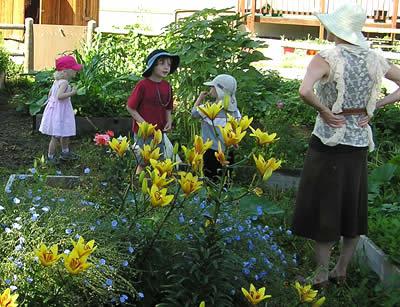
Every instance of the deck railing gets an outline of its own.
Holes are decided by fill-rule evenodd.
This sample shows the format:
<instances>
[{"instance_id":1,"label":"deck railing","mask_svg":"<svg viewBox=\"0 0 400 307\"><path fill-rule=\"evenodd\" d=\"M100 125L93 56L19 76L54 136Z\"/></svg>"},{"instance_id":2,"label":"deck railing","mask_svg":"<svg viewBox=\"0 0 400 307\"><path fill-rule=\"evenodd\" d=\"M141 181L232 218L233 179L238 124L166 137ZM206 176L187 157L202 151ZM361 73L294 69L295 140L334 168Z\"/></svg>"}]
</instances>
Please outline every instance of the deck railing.
<instances>
[{"instance_id":1,"label":"deck railing","mask_svg":"<svg viewBox=\"0 0 400 307\"><path fill-rule=\"evenodd\" d=\"M252 32L254 29L254 24L260 21L260 18L279 17L282 19L289 18L295 18L307 20L304 25L320 25L315 21L310 23L311 16L314 12L326 13L330 13L334 11L343 4L350 2L357 3L363 7L367 14L368 18L366 26L378 28L387 28L388 33L393 33L397 27L397 21L399 14L399 0L238 0L238 9L241 14L249 14L249 18L247 18L247 24ZM297 24L302 25L300 21L297 23L290 22L287 24ZM265 22L275 22L271 18ZM277 21L276 23L284 24L284 21ZM323 34L323 28L319 35Z\"/></svg>"}]
</instances>

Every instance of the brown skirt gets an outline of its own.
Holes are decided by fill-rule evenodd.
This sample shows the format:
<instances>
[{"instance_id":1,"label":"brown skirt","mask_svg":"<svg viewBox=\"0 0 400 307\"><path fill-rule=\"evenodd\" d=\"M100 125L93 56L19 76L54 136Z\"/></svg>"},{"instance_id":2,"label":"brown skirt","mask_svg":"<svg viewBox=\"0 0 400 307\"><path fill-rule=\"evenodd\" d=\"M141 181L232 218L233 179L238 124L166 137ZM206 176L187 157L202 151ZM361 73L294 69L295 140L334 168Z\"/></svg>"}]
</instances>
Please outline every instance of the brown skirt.
<instances>
[{"instance_id":1,"label":"brown skirt","mask_svg":"<svg viewBox=\"0 0 400 307\"><path fill-rule=\"evenodd\" d=\"M338 241L341 236L352 237L367 233L367 210L368 198L367 175L367 146L362 148L344 145L326 146L316 136L312 136L306 157L297 195L292 229L295 234L321 242Z\"/></svg>"}]
</instances>

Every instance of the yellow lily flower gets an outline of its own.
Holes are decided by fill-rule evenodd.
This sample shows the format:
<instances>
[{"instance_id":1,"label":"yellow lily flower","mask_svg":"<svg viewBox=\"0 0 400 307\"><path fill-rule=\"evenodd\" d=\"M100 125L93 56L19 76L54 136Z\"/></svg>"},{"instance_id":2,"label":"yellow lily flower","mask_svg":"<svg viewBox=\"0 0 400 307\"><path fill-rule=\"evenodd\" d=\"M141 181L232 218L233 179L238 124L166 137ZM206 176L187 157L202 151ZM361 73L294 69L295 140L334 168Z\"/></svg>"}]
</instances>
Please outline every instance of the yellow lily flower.
<instances>
[{"instance_id":1,"label":"yellow lily flower","mask_svg":"<svg viewBox=\"0 0 400 307\"><path fill-rule=\"evenodd\" d=\"M313 290L311 286L312 285L309 285L301 286L299 282L297 280L295 283L295 289L297 290L299 297L301 303L311 303L315 298L318 292L317 290Z\"/></svg>"},{"instance_id":2,"label":"yellow lily flower","mask_svg":"<svg viewBox=\"0 0 400 307\"><path fill-rule=\"evenodd\" d=\"M159 159L161 155L160 152L160 148L158 147L154 149L151 145L144 145L143 148L140 149L140 152L142 156L145 163L147 163L152 159L157 160Z\"/></svg>"},{"instance_id":3,"label":"yellow lily flower","mask_svg":"<svg viewBox=\"0 0 400 307\"><path fill-rule=\"evenodd\" d=\"M192 173L180 172L179 173L182 179L178 180L182 189L186 196L186 197L193 193L201 188L203 182L199 181L198 182L198 177L193 175Z\"/></svg>"},{"instance_id":4,"label":"yellow lily flower","mask_svg":"<svg viewBox=\"0 0 400 307\"><path fill-rule=\"evenodd\" d=\"M213 142L213 141L208 139L204 144L202 137L195 135L194 146L195 152L202 155L212 146Z\"/></svg>"},{"instance_id":5,"label":"yellow lily flower","mask_svg":"<svg viewBox=\"0 0 400 307\"><path fill-rule=\"evenodd\" d=\"M151 140L151 144L153 147L154 148L161 143L162 139L162 134L161 130L156 129L154 132L152 142Z\"/></svg>"},{"instance_id":6,"label":"yellow lily flower","mask_svg":"<svg viewBox=\"0 0 400 307\"><path fill-rule=\"evenodd\" d=\"M228 120L227 122L231 124L232 129L237 129L235 128L239 127L239 123L237 119L229 114L227 114Z\"/></svg>"},{"instance_id":7,"label":"yellow lily flower","mask_svg":"<svg viewBox=\"0 0 400 307\"><path fill-rule=\"evenodd\" d=\"M151 189L149 192L150 196L150 200L153 207L163 207L167 205L173 200L174 196L172 195L166 195L167 191L167 189L165 188L160 190L156 185L152 185Z\"/></svg>"},{"instance_id":8,"label":"yellow lily flower","mask_svg":"<svg viewBox=\"0 0 400 307\"><path fill-rule=\"evenodd\" d=\"M128 149L129 145L129 140L128 142L127 137L123 137L121 141L116 138L113 138L110 142L109 140L109 145L113 151L114 151L119 155L117 156L122 157Z\"/></svg>"},{"instance_id":9,"label":"yellow lily flower","mask_svg":"<svg viewBox=\"0 0 400 307\"><path fill-rule=\"evenodd\" d=\"M92 240L86 243L85 242L84 238L81 236L76 243L74 240L71 240L74 247L78 253L78 256L81 257L92 254L97 248L97 246L94 246L95 242L96 241Z\"/></svg>"},{"instance_id":10,"label":"yellow lily flower","mask_svg":"<svg viewBox=\"0 0 400 307\"><path fill-rule=\"evenodd\" d=\"M240 127L242 131L244 131L248 129L253 120L253 117L249 118L247 115L241 118L239 121L234 117L229 114L228 115L228 121L231 125L234 130L239 127Z\"/></svg>"},{"instance_id":11,"label":"yellow lily flower","mask_svg":"<svg viewBox=\"0 0 400 307\"><path fill-rule=\"evenodd\" d=\"M152 182L152 184L160 188L164 187L173 181L173 179L168 180L166 179L167 173L164 173L160 175L160 171L157 169L155 169L151 172L149 172Z\"/></svg>"},{"instance_id":12,"label":"yellow lily flower","mask_svg":"<svg viewBox=\"0 0 400 307\"><path fill-rule=\"evenodd\" d=\"M153 168L158 170L161 174L165 173L168 175L166 176L171 176L173 172L173 169L175 165L180 164L177 162L172 162L172 160L168 158L169 159L167 159L163 161L159 161L152 159L150 159L150 163Z\"/></svg>"},{"instance_id":13,"label":"yellow lily flower","mask_svg":"<svg viewBox=\"0 0 400 307\"><path fill-rule=\"evenodd\" d=\"M68 272L71 274L75 275L80 273L84 271L91 266L92 266L92 264L87 262L87 258L89 257L89 254L85 255L86 256L79 257L78 251L74 248L68 255L64 255L64 265Z\"/></svg>"},{"instance_id":14,"label":"yellow lily flower","mask_svg":"<svg viewBox=\"0 0 400 307\"><path fill-rule=\"evenodd\" d=\"M267 162L260 154L257 159L255 155L253 155L254 160L256 164L256 166L262 177L262 180L265 181L270 178L273 172L274 171L279 168L282 162L281 160L277 160L274 158L270 158Z\"/></svg>"},{"instance_id":15,"label":"yellow lily flower","mask_svg":"<svg viewBox=\"0 0 400 307\"><path fill-rule=\"evenodd\" d=\"M225 166L229 164L230 163L225 157L225 155L223 151L222 152L222 147L220 142L218 142L218 150L219 151L215 152L215 156L219 163L223 166Z\"/></svg>"},{"instance_id":16,"label":"yellow lily flower","mask_svg":"<svg viewBox=\"0 0 400 307\"><path fill-rule=\"evenodd\" d=\"M258 290L257 291L253 284L250 284L250 289L248 292L245 288L241 288L242 291L247 300L253 305L256 305L265 299L269 298L272 296L270 295L265 295L265 291L266 289L267 288L263 287Z\"/></svg>"},{"instance_id":17,"label":"yellow lily flower","mask_svg":"<svg viewBox=\"0 0 400 307\"><path fill-rule=\"evenodd\" d=\"M200 305L198 306L201 307L205 307L205 301L201 301Z\"/></svg>"},{"instance_id":18,"label":"yellow lily flower","mask_svg":"<svg viewBox=\"0 0 400 307\"><path fill-rule=\"evenodd\" d=\"M324 304L325 300L326 300L325 296L324 296L320 298L312 304L312 307L318 307Z\"/></svg>"},{"instance_id":19,"label":"yellow lily flower","mask_svg":"<svg viewBox=\"0 0 400 307\"><path fill-rule=\"evenodd\" d=\"M138 131L138 137L139 137L145 140L151 136L153 136L157 125L154 125L145 121L141 123L138 123L139 128Z\"/></svg>"},{"instance_id":20,"label":"yellow lily flower","mask_svg":"<svg viewBox=\"0 0 400 307\"><path fill-rule=\"evenodd\" d=\"M223 109L222 103L220 102L216 103L211 103L213 104L207 103L201 106L198 106L198 109L206 116L210 119L213 120L217 117L218 113Z\"/></svg>"},{"instance_id":21,"label":"yellow lily flower","mask_svg":"<svg viewBox=\"0 0 400 307\"><path fill-rule=\"evenodd\" d=\"M240 142L246 134L246 131L242 132L240 126L235 129L233 129L232 125L228 122L225 127L217 126L220 130L225 143L226 147L239 144Z\"/></svg>"},{"instance_id":22,"label":"yellow lily flower","mask_svg":"<svg viewBox=\"0 0 400 307\"><path fill-rule=\"evenodd\" d=\"M255 131L250 125L250 129L251 129L253 133L249 135L252 136L256 138L258 144L261 145L265 145L274 142L278 140L276 137L278 135L275 133L269 134L266 132L262 132L258 127Z\"/></svg>"},{"instance_id":23,"label":"yellow lily flower","mask_svg":"<svg viewBox=\"0 0 400 307\"><path fill-rule=\"evenodd\" d=\"M247 115L245 116L240 119L239 126L243 132L244 131L247 130L250 126L250 125L252 122L253 121L253 117L249 118Z\"/></svg>"},{"instance_id":24,"label":"yellow lily flower","mask_svg":"<svg viewBox=\"0 0 400 307\"><path fill-rule=\"evenodd\" d=\"M59 245L55 244L49 249L47 248L45 244L42 243L39 248L39 249L34 251L37 257L38 255L39 260L42 265L47 267L52 265L56 263L60 258L63 255L58 255L58 246Z\"/></svg>"},{"instance_id":25,"label":"yellow lily flower","mask_svg":"<svg viewBox=\"0 0 400 307\"><path fill-rule=\"evenodd\" d=\"M0 299L0 307L17 307L18 305L17 301L16 301L19 295L17 294L15 294L11 295L11 290L12 289L8 288L1 294Z\"/></svg>"},{"instance_id":26,"label":"yellow lily flower","mask_svg":"<svg viewBox=\"0 0 400 307\"><path fill-rule=\"evenodd\" d=\"M201 154L196 153L194 148L190 149L189 149L182 145L182 148L184 152L185 158L186 161L191 165L192 169L196 172L200 172L202 171L204 162L203 161L203 155Z\"/></svg>"}]
</instances>

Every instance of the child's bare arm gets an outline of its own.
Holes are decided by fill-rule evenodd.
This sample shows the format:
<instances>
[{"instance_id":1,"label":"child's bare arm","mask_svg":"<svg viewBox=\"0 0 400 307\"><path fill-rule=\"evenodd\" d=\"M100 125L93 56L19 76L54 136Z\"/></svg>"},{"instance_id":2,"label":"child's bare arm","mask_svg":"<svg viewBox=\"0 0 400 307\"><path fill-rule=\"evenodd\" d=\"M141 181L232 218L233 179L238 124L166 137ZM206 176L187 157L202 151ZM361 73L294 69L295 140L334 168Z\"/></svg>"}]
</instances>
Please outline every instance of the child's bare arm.
<instances>
[{"instance_id":1,"label":"child's bare arm","mask_svg":"<svg viewBox=\"0 0 400 307\"><path fill-rule=\"evenodd\" d=\"M59 88L57 92L57 98L60 100L62 100L75 95L77 92L75 88L73 88L69 89L70 86L69 86L68 82L64 82L62 83L61 83Z\"/></svg>"},{"instance_id":2,"label":"child's bare arm","mask_svg":"<svg viewBox=\"0 0 400 307\"><path fill-rule=\"evenodd\" d=\"M141 123L145 121L141 115L136 111L138 110L132 109L128 106L126 108L133 118L137 123Z\"/></svg>"},{"instance_id":3,"label":"child's bare arm","mask_svg":"<svg viewBox=\"0 0 400 307\"><path fill-rule=\"evenodd\" d=\"M210 92L204 91L200 93L194 105L194 106L198 106L199 105L203 102L205 98L209 93Z\"/></svg>"},{"instance_id":4,"label":"child's bare arm","mask_svg":"<svg viewBox=\"0 0 400 307\"><path fill-rule=\"evenodd\" d=\"M167 132L171 130L172 128L172 114L171 110L168 110L167 108L166 113L167 122L164 128L164 132Z\"/></svg>"}]
</instances>

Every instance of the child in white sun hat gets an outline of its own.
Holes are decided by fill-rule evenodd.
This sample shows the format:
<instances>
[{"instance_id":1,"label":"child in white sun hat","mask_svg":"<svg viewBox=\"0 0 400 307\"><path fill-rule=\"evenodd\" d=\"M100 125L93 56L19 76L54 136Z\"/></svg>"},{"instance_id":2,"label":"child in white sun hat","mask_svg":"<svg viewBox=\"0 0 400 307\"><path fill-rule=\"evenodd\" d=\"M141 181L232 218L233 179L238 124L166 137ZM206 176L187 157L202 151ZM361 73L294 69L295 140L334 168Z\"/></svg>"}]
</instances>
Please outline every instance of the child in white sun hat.
<instances>
[{"instance_id":1,"label":"child in white sun hat","mask_svg":"<svg viewBox=\"0 0 400 307\"><path fill-rule=\"evenodd\" d=\"M212 147L205 152L204 157L204 175L213 179L218 175L218 170L221 166L216 158L215 154L218 150L219 142L223 151L225 148L223 139L217 126L225 126L228 119L228 114L238 120L242 117L237 106L236 96L237 84L236 80L233 76L226 74L220 74L211 81L203 83L205 85L210 86L210 90L201 92L196 101L192 109L192 117L201 119L201 134L203 141L212 140L213 142ZM204 102L207 97L210 97L213 101L215 103L225 100L225 97L229 98L227 107L221 110L213 121L203 114L198 108ZM233 156L231 151L230 154L231 163L233 160Z\"/></svg>"}]
</instances>

